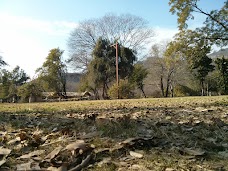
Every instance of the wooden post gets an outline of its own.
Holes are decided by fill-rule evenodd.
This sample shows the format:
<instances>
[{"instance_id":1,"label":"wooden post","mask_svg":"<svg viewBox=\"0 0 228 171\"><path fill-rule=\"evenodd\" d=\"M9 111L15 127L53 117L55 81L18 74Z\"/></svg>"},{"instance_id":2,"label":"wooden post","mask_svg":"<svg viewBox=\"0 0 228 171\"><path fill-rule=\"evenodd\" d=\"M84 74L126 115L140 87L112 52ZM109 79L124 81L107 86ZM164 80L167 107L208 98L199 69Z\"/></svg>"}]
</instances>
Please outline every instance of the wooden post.
<instances>
[{"instance_id":1,"label":"wooden post","mask_svg":"<svg viewBox=\"0 0 228 171\"><path fill-rule=\"evenodd\" d=\"M119 100L119 82L118 69L118 64L119 60L118 55L118 43L116 40L116 43L110 46L113 46L116 50L116 77L117 91L117 97Z\"/></svg>"},{"instance_id":2,"label":"wooden post","mask_svg":"<svg viewBox=\"0 0 228 171\"><path fill-rule=\"evenodd\" d=\"M119 84L118 71L118 60L119 62L118 57L118 43L117 41L115 46L116 50L116 76L117 90L117 97L119 100Z\"/></svg>"}]
</instances>

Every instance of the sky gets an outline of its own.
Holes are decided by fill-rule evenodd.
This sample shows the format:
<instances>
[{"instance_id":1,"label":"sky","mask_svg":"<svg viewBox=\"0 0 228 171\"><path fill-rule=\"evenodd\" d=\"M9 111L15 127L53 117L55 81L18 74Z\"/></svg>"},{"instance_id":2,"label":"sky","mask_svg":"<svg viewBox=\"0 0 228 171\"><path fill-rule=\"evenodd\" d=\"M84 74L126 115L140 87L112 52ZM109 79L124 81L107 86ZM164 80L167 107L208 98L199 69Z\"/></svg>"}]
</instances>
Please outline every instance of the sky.
<instances>
[{"instance_id":1,"label":"sky","mask_svg":"<svg viewBox=\"0 0 228 171\"><path fill-rule=\"evenodd\" d=\"M64 50L64 59L68 59L67 41L71 32L76 28L79 22L89 19L102 17L106 14L111 13L118 15L123 14L132 14L143 18L149 23L149 27L153 28L157 36L150 41L157 42L172 38L178 31L177 26L177 17L169 12L168 0L87 0L0 0L0 56L9 64L9 68L11 69L18 65L32 78L34 75L37 68L41 67L50 50L58 47L62 50ZM201 0L199 4L200 7L208 12L213 9L218 9L222 7L224 3L224 0ZM189 27L194 28L201 25L205 19L205 16L197 14L194 20L189 22Z\"/></svg>"}]
</instances>

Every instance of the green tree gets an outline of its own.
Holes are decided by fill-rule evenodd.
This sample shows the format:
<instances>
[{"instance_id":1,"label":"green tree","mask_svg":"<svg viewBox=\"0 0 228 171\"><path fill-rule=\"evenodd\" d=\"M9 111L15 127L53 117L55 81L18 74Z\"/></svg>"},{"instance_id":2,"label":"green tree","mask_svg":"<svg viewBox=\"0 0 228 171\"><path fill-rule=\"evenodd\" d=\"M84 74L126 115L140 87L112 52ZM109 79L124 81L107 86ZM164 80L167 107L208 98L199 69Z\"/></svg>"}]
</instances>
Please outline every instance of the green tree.
<instances>
[{"instance_id":1,"label":"green tree","mask_svg":"<svg viewBox=\"0 0 228 171\"><path fill-rule=\"evenodd\" d=\"M176 35L175 39L172 43L175 48L175 51L183 58L188 61L188 67L192 73L193 75L194 73L195 78L199 80L201 87L201 94L205 96L205 78L208 74L210 72L214 70L214 66L212 64L212 59L207 56L210 53L211 47L210 43L205 39L199 39L196 37L200 36L200 33L190 30L183 30Z\"/></svg>"},{"instance_id":2,"label":"green tree","mask_svg":"<svg viewBox=\"0 0 228 171\"><path fill-rule=\"evenodd\" d=\"M38 68L37 71L39 74L39 78L41 82L43 82L45 90L48 91L53 91L58 95L65 94L66 92L66 66L63 62L62 59L63 51L58 48L53 48L55 49L51 49L47 57L45 62L43 63L42 67Z\"/></svg>"},{"instance_id":3,"label":"green tree","mask_svg":"<svg viewBox=\"0 0 228 171\"><path fill-rule=\"evenodd\" d=\"M219 88L222 94L228 94L228 59L224 58L224 56L221 58L217 58L215 61L216 67L219 72Z\"/></svg>"},{"instance_id":4,"label":"green tree","mask_svg":"<svg viewBox=\"0 0 228 171\"><path fill-rule=\"evenodd\" d=\"M132 84L137 86L137 88L141 90L145 98L146 98L146 95L144 89L144 81L148 74L148 73L147 69L142 66L144 65L139 64L135 64L134 67L133 71L129 79L129 82Z\"/></svg>"},{"instance_id":5,"label":"green tree","mask_svg":"<svg viewBox=\"0 0 228 171\"><path fill-rule=\"evenodd\" d=\"M206 16L207 17L203 27L197 28L198 31L202 34L201 38L210 40L213 44L221 45L222 46L227 45L228 41L228 21L227 23L228 17L227 19L228 13L228 2L227 0L224 2L224 6L219 10L213 10L209 12L207 12L198 6L198 2L201 0L169 0L169 5L171 6L170 11L173 14L177 14L178 18L179 29L182 30L186 28L187 28L187 21L190 19L194 19L194 12L199 13Z\"/></svg>"},{"instance_id":6,"label":"green tree","mask_svg":"<svg viewBox=\"0 0 228 171\"><path fill-rule=\"evenodd\" d=\"M104 99L108 98L108 94L107 92L109 88L109 83L113 82L115 80L116 72L116 52L115 48L110 45L113 43L111 43L107 40L100 38L97 43L93 51L93 59L90 63L89 65L89 69L87 73L87 78L91 78L92 75L93 79L88 81L93 81L94 90L100 88L102 88L102 96ZM133 64L136 59L136 57L131 49L119 45L118 47L119 55L119 59L118 63L119 69L119 77L123 79L128 78L132 72L133 70Z\"/></svg>"},{"instance_id":7,"label":"green tree","mask_svg":"<svg viewBox=\"0 0 228 171\"><path fill-rule=\"evenodd\" d=\"M41 94L43 90L43 89L39 82L37 81L39 80L34 80L32 81L27 83L23 85L18 88L18 94L22 99L22 101L27 101L29 98L30 97L32 96L36 98L40 96L41 96Z\"/></svg>"},{"instance_id":8,"label":"green tree","mask_svg":"<svg viewBox=\"0 0 228 171\"><path fill-rule=\"evenodd\" d=\"M192 68L191 68L193 72L196 77L200 82L201 88L201 95L205 95L205 79L209 72L212 72L214 70L214 66L212 64L212 59L207 56L205 55L207 54L202 54L202 56L198 56L200 57L196 60L194 62L192 65Z\"/></svg>"},{"instance_id":9,"label":"green tree","mask_svg":"<svg viewBox=\"0 0 228 171\"><path fill-rule=\"evenodd\" d=\"M104 40L100 38L97 43L93 51L93 59L90 64L91 66L90 74L92 74L94 78L94 82L97 88L98 87L102 87L102 96L105 100L108 96L107 92L108 88L108 84L112 81L115 74L115 49L110 46L111 44L108 40Z\"/></svg>"},{"instance_id":10,"label":"green tree","mask_svg":"<svg viewBox=\"0 0 228 171\"><path fill-rule=\"evenodd\" d=\"M8 97L9 93L9 88L11 84L11 76L10 72L4 69L3 71L2 69L0 80L0 99L6 99Z\"/></svg>"},{"instance_id":11,"label":"green tree","mask_svg":"<svg viewBox=\"0 0 228 171\"><path fill-rule=\"evenodd\" d=\"M11 72L6 70L3 70L2 72L0 81L1 85L1 90L0 95L2 99L11 97L13 102L15 102L17 99L17 88L22 85L26 83L29 78L23 69L22 69L18 66L16 66Z\"/></svg>"}]
</instances>

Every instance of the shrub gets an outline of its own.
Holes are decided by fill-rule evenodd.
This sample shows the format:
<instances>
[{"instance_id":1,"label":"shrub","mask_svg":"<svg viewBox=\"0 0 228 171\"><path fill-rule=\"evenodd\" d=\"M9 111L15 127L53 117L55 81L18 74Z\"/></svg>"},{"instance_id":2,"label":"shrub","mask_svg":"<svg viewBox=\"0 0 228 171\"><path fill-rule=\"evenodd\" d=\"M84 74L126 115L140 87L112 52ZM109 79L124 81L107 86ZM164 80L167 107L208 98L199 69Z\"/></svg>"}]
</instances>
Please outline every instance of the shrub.
<instances>
[{"instance_id":1,"label":"shrub","mask_svg":"<svg viewBox=\"0 0 228 171\"><path fill-rule=\"evenodd\" d=\"M180 84L176 86L175 87L174 93L176 97L191 96L195 96L199 95L198 92L188 87L189 86L181 85Z\"/></svg>"},{"instance_id":2,"label":"shrub","mask_svg":"<svg viewBox=\"0 0 228 171\"><path fill-rule=\"evenodd\" d=\"M111 99L117 99L119 94L119 99L124 99L133 98L134 96L133 92L134 86L130 84L127 80L121 80L119 81L119 85L118 87L116 83L111 87L110 88L108 91L108 95L109 95Z\"/></svg>"}]
</instances>

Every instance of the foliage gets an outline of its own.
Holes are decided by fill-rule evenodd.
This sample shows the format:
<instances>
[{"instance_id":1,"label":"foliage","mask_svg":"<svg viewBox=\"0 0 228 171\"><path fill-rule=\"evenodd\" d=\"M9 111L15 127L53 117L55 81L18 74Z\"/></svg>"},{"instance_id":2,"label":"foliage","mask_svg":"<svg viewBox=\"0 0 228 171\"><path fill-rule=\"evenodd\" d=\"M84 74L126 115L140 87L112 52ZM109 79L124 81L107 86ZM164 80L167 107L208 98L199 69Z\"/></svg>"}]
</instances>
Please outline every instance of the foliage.
<instances>
[{"instance_id":1,"label":"foliage","mask_svg":"<svg viewBox=\"0 0 228 171\"><path fill-rule=\"evenodd\" d=\"M218 71L219 75L219 88L222 94L228 94L228 59L225 59L224 56L221 58L217 58L215 61L216 67Z\"/></svg>"},{"instance_id":2,"label":"foliage","mask_svg":"<svg viewBox=\"0 0 228 171\"><path fill-rule=\"evenodd\" d=\"M39 80L34 80L32 81L27 83L23 85L18 88L18 94L22 99L24 101L28 99L28 98L32 96L35 97L39 97L41 94L43 90L39 82L37 81Z\"/></svg>"},{"instance_id":3,"label":"foliage","mask_svg":"<svg viewBox=\"0 0 228 171\"><path fill-rule=\"evenodd\" d=\"M115 80L116 76L116 49L110 45L112 44L107 40L100 38L96 44L92 54L93 54L93 58L89 65L88 70L83 79L83 83L81 85L82 88L91 90L95 93L93 94L98 94L98 89L102 89L102 98L104 99L108 98L108 94L109 84ZM124 79L129 77L131 74L133 70L133 65L136 58L132 50L128 48L118 45L119 59L118 63L119 73L119 77Z\"/></svg>"},{"instance_id":4,"label":"foliage","mask_svg":"<svg viewBox=\"0 0 228 171\"><path fill-rule=\"evenodd\" d=\"M47 57L45 62L43 63L42 67L38 68L37 71L39 74L39 78L42 83L43 81L43 85L46 91L53 91L58 94L61 93L65 93L66 91L66 66L63 62L62 59L63 51L58 48L54 48L56 49L51 49Z\"/></svg>"},{"instance_id":5,"label":"foliage","mask_svg":"<svg viewBox=\"0 0 228 171\"><path fill-rule=\"evenodd\" d=\"M112 85L108 91L108 95L112 98L110 99L118 99L116 98L123 99L128 99L133 97L133 92L132 92L134 88L135 87L126 80L121 80L123 79L119 80L119 85L116 84L116 83Z\"/></svg>"},{"instance_id":6,"label":"foliage","mask_svg":"<svg viewBox=\"0 0 228 171\"><path fill-rule=\"evenodd\" d=\"M178 78L178 73L182 70L184 65L181 65L182 61L182 57L177 50L175 45L171 42L172 43L164 43L156 44L151 47L151 58L149 58L146 62L149 66L150 74L154 74L153 75L150 79L150 81L156 80L155 84L159 87L162 97L168 97L169 95L174 96L173 91L175 85L182 77Z\"/></svg>"},{"instance_id":7,"label":"foliage","mask_svg":"<svg viewBox=\"0 0 228 171\"><path fill-rule=\"evenodd\" d=\"M117 16L113 14L109 14L100 18L94 19L86 20L80 23L73 31L70 35L68 42L68 48L70 53L70 57L69 62L72 62L72 65L78 69L87 70L89 64L92 59L91 55L94 48L100 37L105 40L107 40L110 42L115 42L116 40L123 46L130 49L133 49L134 52L141 50L146 45L148 41L153 35L152 29L147 28L147 22L143 19L139 17L133 15L127 14Z\"/></svg>"},{"instance_id":8,"label":"foliage","mask_svg":"<svg viewBox=\"0 0 228 171\"><path fill-rule=\"evenodd\" d=\"M21 70L19 66L16 66L11 73L11 80L13 81L13 85L14 84L17 86L23 85L29 78L23 69L22 68Z\"/></svg>"},{"instance_id":9,"label":"foliage","mask_svg":"<svg viewBox=\"0 0 228 171\"><path fill-rule=\"evenodd\" d=\"M227 22L228 10L228 2L227 0L224 2L224 6L219 10L213 10L209 13L199 7L198 4L199 0L169 0L169 5L171 6L170 11L173 14L177 14L178 18L179 29L182 30L186 28L187 28L187 20L190 19L194 19L194 12L200 13L206 16L207 17L203 27L195 29L197 30L201 33L202 37L200 38L209 40L211 43L223 46L227 45L228 35L228 26Z\"/></svg>"},{"instance_id":10,"label":"foliage","mask_svg":"<svg viewBox=\"0 0 228 171\"><path fill-rule=\"evenodd\" d=\"M147 69L142 66L144 65L139 64L135 64L134 67L132 74L130 75L129 82L132 84L137 86L137 88L141 90L144 96L145 98L146 96L146 95L144 91L144 81L148 74L148 73Z\"/></svg>"},{"instance_id":11,"label":"foliage","mask_svg":"<svg viewBox=\"0 0 228 171\"><path fill-rule=\"evenodd\" d=\"M0 93L0 98L4 98L3 99L11 97L16 97L17 95L17 88L22 85L26 83L26 82L29 78L23 69L19 69L21 68L18 66L16 66L11 72L4 69L1 74L0 81L1 84L0 85L1 88Z\"/></svg>"},{"instance_id":12,"label":"foliage","mask_svg":"<svg viewBox=\"0 0 228 171\"><path fill-rule=\"evenodd\" d=\"M183 85L178 84L180 85L176 85L174 91L175 97L179 97L190 96L195 96L199 95L199 93L191 88L187 86Z\"/></svg>"},{"instance_id":13,"label":"foliage","mask_svg":"<svg viewBox=\"0 0 228 171\"><path fill-rule=\"evenodd\" d=\"M0 87L0 98L3 99L8 97L9 93L9 88L11 84L10 76L11 76L10 72L6 70L2 70L1 76L0 79L0 84L1 82Z\"/></svg>"},{"instance_id":14,"label":"foliage","mask_svg":"<svg viewBox=\"0 0 228 171\"><path fill-rule=\"evenodd\" d=\"M189 30L184 30L182 31L176 35L175 40L170 44L175 47L175 51L179 54L179 56L188 61L188 67L195 77L197 79L200 81L202 94L202 95L206 94L204 93L205 85L204 87L205 79L205 78L209 73L210 72L214 70L214 66L212 64L212 59L207 56L211 49L211 47L208 41L204 39L200 39L196 38L199 37L200 33L195 31Z\"/></svg>"}]
</instances>

